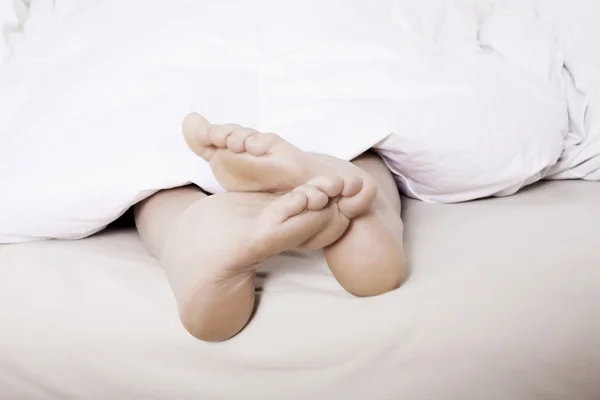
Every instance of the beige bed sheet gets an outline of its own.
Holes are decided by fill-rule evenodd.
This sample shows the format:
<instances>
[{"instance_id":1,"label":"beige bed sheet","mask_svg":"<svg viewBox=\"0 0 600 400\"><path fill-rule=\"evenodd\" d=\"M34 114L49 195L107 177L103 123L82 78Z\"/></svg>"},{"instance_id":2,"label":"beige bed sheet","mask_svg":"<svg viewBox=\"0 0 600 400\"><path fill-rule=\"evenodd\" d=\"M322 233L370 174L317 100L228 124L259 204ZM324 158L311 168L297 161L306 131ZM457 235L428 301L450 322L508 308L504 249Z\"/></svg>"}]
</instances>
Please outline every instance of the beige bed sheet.
<instances>
[{"instance_id":1,"label":"beige bed sheet","mask_svg":"<svg viewBox=\"0 0 600 400\"><path fill-rule=\"evenodd\" d=\"M600 184L579 181L541 184L514 197L454 205L430 205L408 200L404 203L407 250L412 272L409 281L399 290L377 298L359 299L347 295L330 275L319 254L289 253L266 264L260 304L252 322L239 336L222 344L205 344L192 339L179 325L175 304L159 265L145 252L134 231L109 232L77 242L50 242L0 247L0 399L347 399L568 400L600 399Z\"/></svg>"}]
</instances>

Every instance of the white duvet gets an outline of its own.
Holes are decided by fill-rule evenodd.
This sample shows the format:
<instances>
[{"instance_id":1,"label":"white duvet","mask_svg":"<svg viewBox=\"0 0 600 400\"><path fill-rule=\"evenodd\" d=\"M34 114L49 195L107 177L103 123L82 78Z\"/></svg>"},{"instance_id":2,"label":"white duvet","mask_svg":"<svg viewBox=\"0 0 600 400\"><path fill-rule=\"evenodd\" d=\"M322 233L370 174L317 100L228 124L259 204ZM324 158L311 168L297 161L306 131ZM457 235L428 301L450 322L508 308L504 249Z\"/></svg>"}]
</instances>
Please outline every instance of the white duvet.
<instances>
[{"instance_id":1,"label":"white duvet","mask_svg":"<svg viewBox=\"0 0 600 400\"><path fill-rule=\"evenodd\" d=\"M161 189L194 183L211 192L222 191L205 162L189 152L180 135L180 123L187 112L198 111L214 122L234 122L278 133L301 148L349 159L374 146L384 156L406 194L430 202L458 202L489 196L508 195L541 178L600 180L600 32L596 27L600 12L597 1L453 0L383 0L368 2L361 0L254 1L114 0L34 0L20 3L20 19L6 13L16 8L0 0L0 24L11 27L11 35L3 35L0 91L0 243L56 238L77 238L96 233L138 201Z\"/></svg>"},{"instance_id":2,"label":"white duvet","mask_svg":"<svg viewBox=\"0 0 600 400\"><path fill-rule=\"evenodd\" d=\"M27 4L20 0L0 0L0 65L1 65L7 62L15 42L18 37L22 27L22 22L26 19L27 9Z\"/></svg>"}]
</instances>

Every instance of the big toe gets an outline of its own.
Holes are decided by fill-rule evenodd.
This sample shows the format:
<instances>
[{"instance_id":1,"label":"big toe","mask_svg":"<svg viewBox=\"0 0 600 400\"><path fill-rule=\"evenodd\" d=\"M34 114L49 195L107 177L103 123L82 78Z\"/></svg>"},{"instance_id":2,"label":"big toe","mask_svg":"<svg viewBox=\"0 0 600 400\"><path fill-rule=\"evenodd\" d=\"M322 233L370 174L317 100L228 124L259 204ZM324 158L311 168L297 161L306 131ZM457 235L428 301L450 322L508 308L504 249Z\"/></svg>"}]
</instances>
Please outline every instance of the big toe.
<instances>
[{"instance_id":1,"label":"big toe","mask_svg":"<svg viewBox=\"0 0 600 400\"><path fill-rule=\"evenodd\" d=\"M318 211L324 209L328 204L331 198L320 187L323 182L320 178L312 180L315 184L309 183L305 184L296 188L292 191L279 197L270 205L269 209L271 213L276 215L279 222L284 222L291 218L299 215L307 211Z\"/></svg>"},{"instance_id":2,"label":"big toe","mask_svg":"<svg viewBox=\"0 0 600 400\"><path fill-rule=\"evenodd\" d=\"M270 212L275 215L277 220L282 223L295 216L299 215L307 209L309 202L308 196L303 191L292 191L276 199L269 207Z\"/></svg>"},{"instance_id":3,"label":"big toe","mask_svg":"<svg viewBox=\"0 0 600 400\"><path fill-rule=\"evenodd\" d=\"M182 132L185 140L189 148L196 154L203 158L209 159L215 151L210 144L210 140L208 136L210 123L204 117L197 113L189 113L184 119L182 125Z\"/></svg>"},{"instance_id":4,"label":"big toe","mask_svg":"<svg viewBox=\"0 0 600 400\"><path fill-rule=\"evenodd\" d=\"M315 185L308 183L293 190L293 192L301 192L306 196L308 200L307 209L311 211L317 211L322 209L326 207L329 202L329 196Z\"/></svg>"},{"instance_id":5,"label":"big toe","mask_svg":"<svg viewBox=\"0 0 600 400\"><path fill-rule=\"evenodd\" d=\"M338 206L341 212L348 218L353 218L367 211L372 205L376 197L378 188L376 183L372 179L356 177L355 178L347 179L345 185L342 195L338 202Z\"/></svg>"}]
</instances>

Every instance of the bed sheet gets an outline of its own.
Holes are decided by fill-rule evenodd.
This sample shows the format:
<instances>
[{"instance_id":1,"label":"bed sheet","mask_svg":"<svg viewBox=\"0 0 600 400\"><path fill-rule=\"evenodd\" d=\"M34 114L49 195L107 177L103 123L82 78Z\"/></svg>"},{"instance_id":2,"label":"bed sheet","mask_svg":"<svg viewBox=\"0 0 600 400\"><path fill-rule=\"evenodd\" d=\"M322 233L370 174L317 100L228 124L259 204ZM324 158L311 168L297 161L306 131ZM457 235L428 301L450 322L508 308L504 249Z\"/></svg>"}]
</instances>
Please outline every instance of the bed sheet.
<instances>
[{"instance_id":1,"label":"bed sheet","mask_svg":"<svg viewBox=\"0 0 600 400\"><path fill-rule=\"evenodd\" d=\"M124 230L106 232L81 241L36 243L0 246L0 398L11 399L378 399L479 399L576 400L597 399L600 392L600 255L598 244L600 185L586 182L556 182L540 184L513 197L453 205L425 204L406 199L403 212L411 277L401 289L377 298L359 299L344 293L328 271L320 254L288 253L265 264L260 282L260 303L252 322L238 337L220 344L205 344L190 337L179 324L174 301L162 271L154 259L146 253L134 231Z\"/></svg>"}]
</instances>

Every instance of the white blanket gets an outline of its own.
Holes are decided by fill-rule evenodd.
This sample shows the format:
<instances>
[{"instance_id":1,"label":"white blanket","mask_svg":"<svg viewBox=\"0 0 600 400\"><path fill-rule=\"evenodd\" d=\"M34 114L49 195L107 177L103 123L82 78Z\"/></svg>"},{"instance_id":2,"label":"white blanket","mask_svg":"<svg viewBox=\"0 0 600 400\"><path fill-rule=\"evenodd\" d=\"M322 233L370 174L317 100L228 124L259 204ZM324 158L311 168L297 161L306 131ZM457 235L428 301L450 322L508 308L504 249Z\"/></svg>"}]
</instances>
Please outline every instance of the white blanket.
<instances>
[{"instance_id":1,"label":"white blanket","mask_svg":"<svg viewBox=\"0 0 600 400\"><path fill-rule=\"evenodd\" d=\"M222 191L206 164L185 148L178 125L188 111L198 111L214 122L234 122L277 133L304 149L349 159L374 146L380 150L406 193L430 202L458 202L487 196L512 194L525 185L546 177L599 179L598 82L598 37L593 35L594 21L600 14L593 0L574 3L473 0L380 1L342 0L287 2L272 0L243 1L125 0L34 0L18 46L0 73L0 242L15 242L49 238L78 238L97 232L136 202L159 190L192 182L211 192Z\"/></svg>"},{"instance_id":2,"label":"white blanket","mask_svg":"<svg viewBox=\"0 0 600 400\"><path fill-rule=\"evenodd\" d=\"M7 62L13 49L19 41L20 39L23 23L27 20L29 9L29 0L0 0L0 67Z\"/></svg>"}]
</instances>

